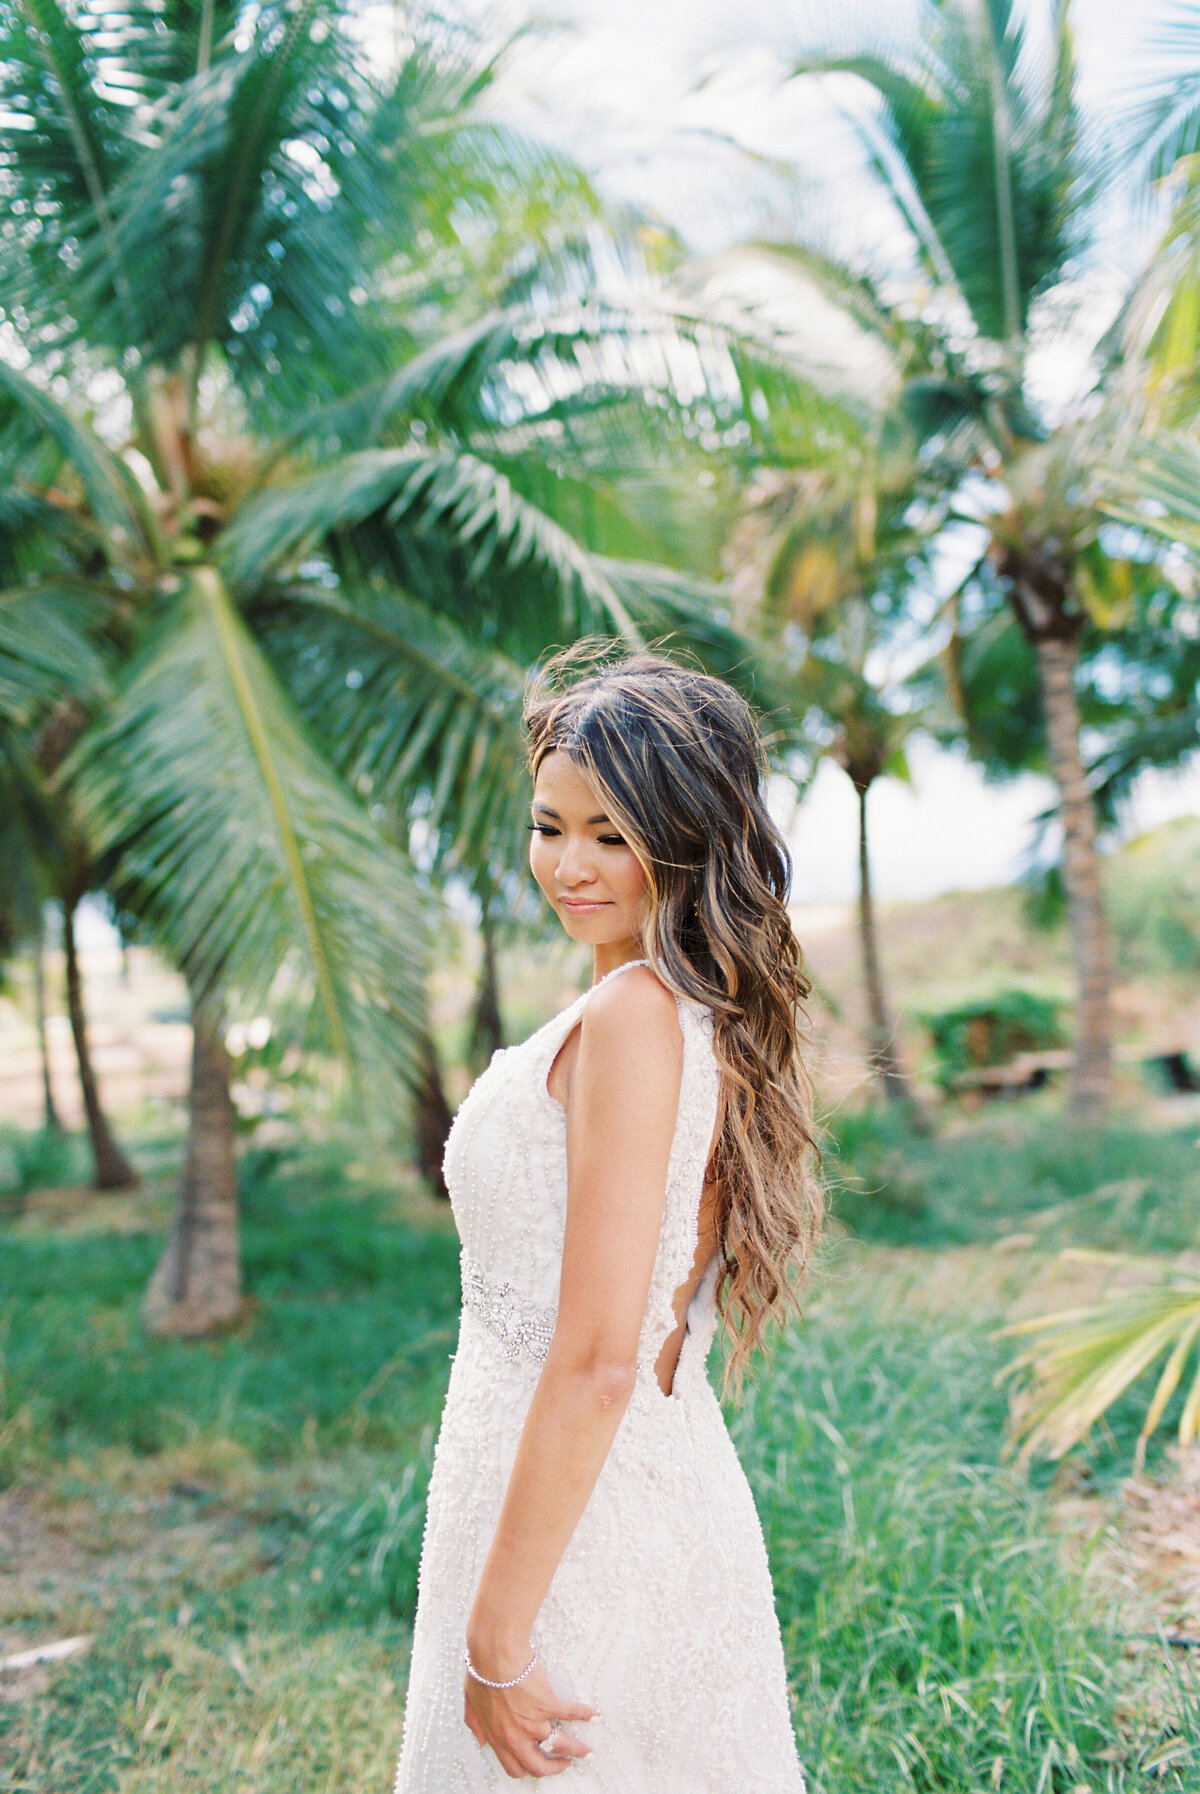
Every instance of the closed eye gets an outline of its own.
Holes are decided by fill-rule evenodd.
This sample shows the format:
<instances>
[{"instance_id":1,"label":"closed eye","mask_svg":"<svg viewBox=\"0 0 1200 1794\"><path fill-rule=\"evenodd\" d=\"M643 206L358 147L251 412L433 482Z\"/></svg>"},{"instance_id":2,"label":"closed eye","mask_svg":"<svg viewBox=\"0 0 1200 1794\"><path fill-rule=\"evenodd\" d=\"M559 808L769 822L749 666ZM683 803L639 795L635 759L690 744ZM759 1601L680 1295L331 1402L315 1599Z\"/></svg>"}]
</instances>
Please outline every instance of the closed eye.
<instances>
[{"instance_id":1,"label":"closed eye","mask_svg":"<svg viewBox=\"0 0 1200 1794\"><path fill-rule=\"evenodd\" d=\"M547 823L532 822L525 825L528 832L535 832L545 837L558 837L562 832L552 825ZM620 847L626 846L625 838L610 834L597 837L598 844Z\"/></svg>"}]
</instances>

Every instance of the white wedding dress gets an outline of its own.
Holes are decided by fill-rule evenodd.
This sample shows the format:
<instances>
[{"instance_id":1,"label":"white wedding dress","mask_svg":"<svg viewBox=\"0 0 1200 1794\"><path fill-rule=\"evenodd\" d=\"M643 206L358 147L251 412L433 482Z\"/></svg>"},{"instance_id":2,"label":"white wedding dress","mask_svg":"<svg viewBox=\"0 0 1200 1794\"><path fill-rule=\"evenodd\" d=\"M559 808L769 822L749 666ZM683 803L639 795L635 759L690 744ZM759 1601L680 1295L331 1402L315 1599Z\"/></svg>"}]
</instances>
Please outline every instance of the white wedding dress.
<instances>
[{"instance_id":1,"label":"white wedding dress","mask_svg":"<svg viewBox=\"0 0 1200 1794\"><path fill-rule=\"evenodd\" d=\"M533 1641L558 1693L593 1704L603 1720L570 1728L593 1744L595 1753L568 1772L568 1784L582 1794L805 1794L789 1713L783 1655L764 1543L752 1497L705 1370L714 1328L715 1260L689 1308L686 1336L669 1397L653 1371L662 1344L676 1325L671 1299L693 1269L699 1207L719 1091L709 1009L677 998L684 1050L681 1092L669 1163L665 1213L638 1355L636 1387L605 1464L539 1613ZM490 1748L481 1750L463 1720L463 1647L466 1622L496 1523L523 1424L555 1323L567 1194L565 1111L546 1089L550 1067L583 1012L590 990L520 1045L498 1051L463 1103L446 1146L445 1171L462 1248L463 1314L430 1484L405 1724L394 1794L499 1794L513 1785Z\"/></svg>"}]
</instances>

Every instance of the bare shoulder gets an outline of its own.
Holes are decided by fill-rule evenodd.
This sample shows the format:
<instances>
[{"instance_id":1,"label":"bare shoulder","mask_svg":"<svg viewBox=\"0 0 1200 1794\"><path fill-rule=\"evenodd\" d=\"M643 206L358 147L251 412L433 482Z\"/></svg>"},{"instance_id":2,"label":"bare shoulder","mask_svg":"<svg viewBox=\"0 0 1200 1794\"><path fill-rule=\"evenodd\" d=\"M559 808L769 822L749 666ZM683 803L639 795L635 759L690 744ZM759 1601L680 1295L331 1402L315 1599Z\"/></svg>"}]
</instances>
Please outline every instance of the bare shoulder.
<instances>
[{"instance_id":1,"label":"bare shoulder","mask_svg":"<svg viewBox=\"0 0 1200 1794\"><path fill-rule=\"evenodd\" d=\"M639 965L609 980L590 997L582 1015L582 1037L591 1049L603 1055L609 1051L619 1052L625 1061L663 1060L682 1053L682 1037L676 998L649 967Z\"/></svg>"}]
</instances>

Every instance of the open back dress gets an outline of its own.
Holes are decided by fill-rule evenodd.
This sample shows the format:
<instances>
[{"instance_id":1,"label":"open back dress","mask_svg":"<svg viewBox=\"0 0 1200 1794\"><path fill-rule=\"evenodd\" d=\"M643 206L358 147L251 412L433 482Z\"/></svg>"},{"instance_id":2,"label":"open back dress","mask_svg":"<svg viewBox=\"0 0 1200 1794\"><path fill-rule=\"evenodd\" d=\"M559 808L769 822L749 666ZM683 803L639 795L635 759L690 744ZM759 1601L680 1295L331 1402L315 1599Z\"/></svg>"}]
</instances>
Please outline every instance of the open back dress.
<instances>
[{"instance_id":1,"label":"open back dress","mask_svg":"<svg viewBox=\"0 0 1200 1794\"><path fill-rule=\"evenodd\" d=\"M635 1392L538 1616L532 1639L558 1693L595 1706L602 1719L569 1728L595 1748L567 1774L570 1788L591 1794L805 1794L790 1718L783 1653L764 1542L753 1499L706 1373L715 1323L716 1261L711 1264L688 1308L686 1333L669 1396L654 1371L663 1343L677 1326L672 1299L692 1273L707 1159L716 1121L720 1080L708 1007L677 996L683 1043L682 1082L670 1156L663 1223L640 1340ZM462 1318L430 1483L403 1739L394 1794L500 1794L514 1785L489 1747L481 1749L463 1718L463 1648L467 1619L496 1524L529 1404L554 1330L567 1204L566 1111L546 1087L551 1068L597 984L521 1044L497 1052L462 1104L448 1140L444 1167L462 1250Z\"/></svg>"}]
</instances>

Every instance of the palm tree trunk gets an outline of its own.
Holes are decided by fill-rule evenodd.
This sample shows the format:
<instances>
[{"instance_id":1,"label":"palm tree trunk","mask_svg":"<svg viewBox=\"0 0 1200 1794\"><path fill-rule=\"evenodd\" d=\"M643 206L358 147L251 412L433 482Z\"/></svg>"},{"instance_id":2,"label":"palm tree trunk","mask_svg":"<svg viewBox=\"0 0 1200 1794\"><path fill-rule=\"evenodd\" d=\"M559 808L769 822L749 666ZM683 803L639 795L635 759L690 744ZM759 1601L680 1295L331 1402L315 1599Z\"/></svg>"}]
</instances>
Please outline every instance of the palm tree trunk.
<instances>
[{"instance_id":1,"label":"palm tree trunk","mask_svg":"<svg viewBox=\"0 0 1200 1794\"><path fill-rule=\"evenodd\" d=\"M435 1041L427 1031L422 1040L422 1079L414 1097L414 1128L418 1169L435 1195L448 1200L449 1195L442 1169L444 1150L453 1119L443 1086L440 1060Z\"/></svg>"},{"instance_id":2,"label":"palm tree trunk","mask_svg":"<svg viewBox=\"0 0 1200 1794\"><path fill-rule=\"evenodd\" d=\"M494 926L485 905L481 914L480 927L482 953L478 983L471 1021L469 1051L472 1067L475 1071L482 1070L493 1054L504 1046L503 1020L500 1007Z\"/></svg>"},{"instance_id":3,"label":"palm tree trunk","mask_svg":"<svg viewBox=\"0 0 1200 1794\"><path fill-rule=\"evenodd\" d=\"M1110 966L1097 851L1095 810L1080 751L1080 715L1073 681L1077 657L1077 635L1066 639L1045 637L1035 642L1042 685L1051 770L1057 788L1063 836L1063 872L1072 948L1078 988L1075 1039L1069 1094L1069 1108L1079 1119L1101 1120L1111 1100L1111 1035Z\"/></svg>"},{"instance_id":4,"label":"palm tree trunk","mask_svg":"<svg viewBox=\"0 0 1200 1794\"><path fill-rule=\"evenodd\" d=\"M89 1045L74 921L77 904L68 896L62 902L67 1004L77 1061L81 1090L94 1159L96 1190L136 1188L139 1181L138 1176L117 1142L101 1106Z\"/></svg>"},{"instance_id":5,"label":"palm tree trunk","mask_svg":"<svg viewBox=\"0 0 1200 1794\"><path fill-rule=\"evenodd\" d=\"M66 1132L54 1098L48 1050L43 930L39 927L35 941L33 961L36 1029L38 1038L43 1096L43 1127L46 1132L61 1135Z\"/></svg>"},{"instance_id":6,"label":"palm tree trunk","mask_svg":"<svg viewBox=\"0 0 1200 1794\"><path fill-rule=\"evenodd\" d=\"M913 1106L913 1095L895 1047L895 1029L885 999L871 884L868 846L867 803L870 785L855 783L859 809L859 878L858 923L868 1010L868 1032L871 1062L886 1101Z\"/></svg>"},{"instance_id":7,"label":"palm tree trunk","mask_svg":"<svg viewBox=\"0 0 1200 1794\"><path fill-rule=\"evenodd\" d=\"M220 1015L212 1003L194 1001L189 1130L178 1212L170 1236L146 1292L142 1312L148 1332L195 1337L228 1328L241 1320L247 1308L241 1286L239 1215L234 1148L234 1112L230 1089L229 1063L222 1036Z\"/></svg>"}]
</instances>

